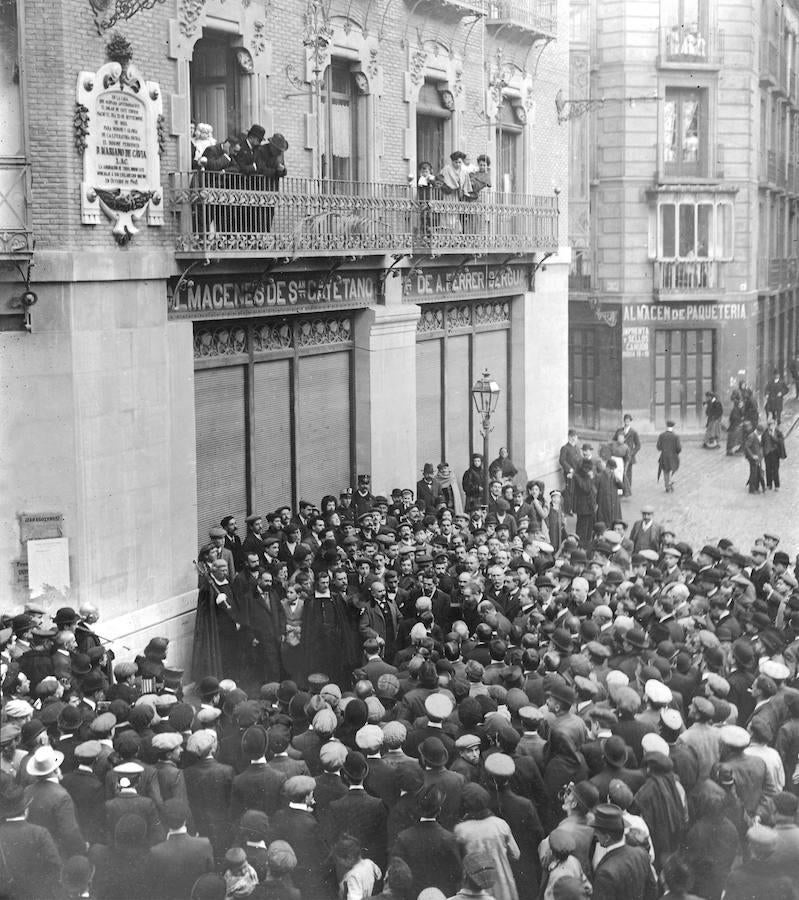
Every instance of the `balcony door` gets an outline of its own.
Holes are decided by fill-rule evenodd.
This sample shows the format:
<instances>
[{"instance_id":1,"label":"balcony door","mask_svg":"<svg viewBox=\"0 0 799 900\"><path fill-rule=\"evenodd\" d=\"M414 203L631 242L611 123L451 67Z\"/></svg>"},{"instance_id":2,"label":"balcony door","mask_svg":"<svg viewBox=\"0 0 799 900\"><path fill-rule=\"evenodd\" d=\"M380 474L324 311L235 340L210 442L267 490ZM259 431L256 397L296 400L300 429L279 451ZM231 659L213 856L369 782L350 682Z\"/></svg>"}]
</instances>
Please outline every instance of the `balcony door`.
<instances>
[{"instance_id":1,"label":"balcony door","mask_svg":"<svg viewBox=\"0 0 799 900\"><path fill-rule=\"evenodd\" d=\"M664 112L663 130L664 136L663 156L666 175L697 177L704 176L707 172L709 154L708 149L708 112L707 91L703 89L681 88L667 88L665 101L663 106Z\"/></svg>"},{"instance_id":2,"label":"balcony door","mask_svg":"<svg viewBox=\"0 0 799 900\"><path fill-rule=\"evenodd\" d=\"M322 144L322 176L331 181L357 182L362 176L363 172L360 147L363 130L362 116L363 110L353 72L348 61L334 58L325 72L321 95L323 125Z\"/></svg>"},{"instance_id":3,"label":"balcony door","mask_svg":"<svg viewBox=\"0 0 799 900\"><path fill-rule=\"evenodd\" d=\"M500 109L497 131L498 160L495 190L506 193L522 192L523 176L522 149L523 138L522 128L517 121L510 101L505 98Z\"/></svg>"},{"instance_id":4,"label":"balcony door","mask_svg":"<svg viewBox=\"0 0 799 900\"><path fill-rule=\"evenodd\" d=\"M205 35L196 43L190 67L191 97L191 116L195 123L203 122L212 125L216 141L222 141L228 136L240 131L245 127L241 118L241 94L239 82L239 71L229 37L225 35Z\"/></svg>"},{"instance_id":5,"label":"balcony door","mask_svg":"<svg viewBox=\"0 0 799 900\"><path fill-rule=\"evenodd\" d=\"M416 134L417 168L423 162L430 162L435 173L440 172L446 162L449 151L448 144L448 128L452 113L443 106L441 95L435 83L426 81L420 90L417 106L416 123Z\"/></svg>"},{"instance_id":6,"label":"balcony door","mask_svg":"<svg viewBox=\"0 0 799 900\"><path fill-rule=\"evenodd\" d=\"M672 60L704 59L707 55L708 27L708 13L706 0L662 0L662 23L665 29L667 55Z\"/></svg>"}]
</instances>

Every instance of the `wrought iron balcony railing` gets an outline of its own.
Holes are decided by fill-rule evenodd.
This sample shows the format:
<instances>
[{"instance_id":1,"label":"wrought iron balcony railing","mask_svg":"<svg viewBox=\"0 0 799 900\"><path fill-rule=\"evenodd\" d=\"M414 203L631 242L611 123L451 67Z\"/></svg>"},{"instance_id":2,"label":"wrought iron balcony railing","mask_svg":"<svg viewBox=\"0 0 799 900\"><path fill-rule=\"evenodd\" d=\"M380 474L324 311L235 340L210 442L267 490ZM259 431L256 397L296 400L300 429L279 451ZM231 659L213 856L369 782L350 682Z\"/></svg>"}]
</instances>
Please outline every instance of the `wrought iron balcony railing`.
<instances>
[{"instance_id":1,"label":"wrought iron balcony railing","mask_svg":"<svg viewBox=\"0 0 799 900\"><path fill-rule=\"evenodd\" d=\"M660 28L660 62L671 64L721 64L723 58L724 36L722 30L701 28L697 26L676 26Z\"/></svg>"},{"instance_id":2,"label":"wrought iron balcony railing","mask_svg":"<svg viewBox=\"0 0 799 900\"><path fill-rule=\"evenodd\" d=\"M532 33L555 37L557 32L557 0L484 0L486 21L487 26L499 26L515 28Z\"/></svg>"},{"instance_id":3,"label":"wrought iron balcony railing","mask_svg":"<svg viewBox=\"0 0 799 900\"><path fill-rule=\"evenodd\" d=\"M432 190L426 196L409 185L296 178L283 178L278 185L263 176L194 171L171 174L171 200L179 218L178 255L200 257L255 257L296 256L307 254L334 256L421 252L436 254L451 252L530 252L558 247L558 210L556 197L503 194L484 191L475 202L453 200Z\"/></svg>"},{"instance_id":4,"label":"wrought iron balcony railing","mask_svg":"<svg viewBox=\"0 0 799 900\"><path fill-rule=\"evenodd\" d=\"M715 291L720 288L721 267L722 263L718 260L700 259L691 260L659 260L654 263L655 282L654 287L655 293L660 295L677 294L694 294Z\"/></svg>"}]
</instances>

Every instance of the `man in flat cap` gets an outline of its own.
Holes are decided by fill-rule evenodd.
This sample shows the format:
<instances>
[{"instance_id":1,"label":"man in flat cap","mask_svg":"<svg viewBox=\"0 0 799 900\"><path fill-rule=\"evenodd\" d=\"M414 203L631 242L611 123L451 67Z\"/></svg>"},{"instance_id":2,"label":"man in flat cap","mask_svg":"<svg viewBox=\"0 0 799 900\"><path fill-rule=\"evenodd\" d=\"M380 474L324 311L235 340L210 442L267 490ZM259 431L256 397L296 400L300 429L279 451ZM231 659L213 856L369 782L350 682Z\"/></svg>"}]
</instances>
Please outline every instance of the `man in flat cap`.
<instances>
[{"instance_id":1,"label":"man in flat cap","mask_svg":"<svg viewBox=\"0 0 799 900\"><path fill-rule=\"evenodd\" d=\"M75 806L76 817L82 833L88 843L103 843L106 838L105 803L106 797L104 784L94 775L93 766L101 750L99 742L91 740L82 743L75 747L74 754L77 766L74 770L63 775L61 785L69 792Z\"/></svg>"},{"instance_id":2,"label":"man in flat cap","mask_svg":"<svg viewBox=\"0 0 799 900\"><path fill-rule=\"evenodd\" d=\"M771 900L771 898L790 898L794 893L792 881L780 869L771 865L771 859L778 845L778 835L775 829L758 823L751 826L746 833L746 842L749 852L750 858L736 866L730 871L724 891L724 900Z\"/></svg>"},{"instance_id":3,"label":"man in flat cap","mask_svg":"<svg viewBox=\"0 0 799 900\"><path fill-rule=\"evenodd\" d=\"M209 838L217 856L223 854L228 845L228 814L234 773L232 767L218 762L213 755L218 744L215 731L201 729L193 733L186 743L187 759L191 754L197 761L183 769L189 803L193 813L198 834Z\"/></svg>"}]
</instances>

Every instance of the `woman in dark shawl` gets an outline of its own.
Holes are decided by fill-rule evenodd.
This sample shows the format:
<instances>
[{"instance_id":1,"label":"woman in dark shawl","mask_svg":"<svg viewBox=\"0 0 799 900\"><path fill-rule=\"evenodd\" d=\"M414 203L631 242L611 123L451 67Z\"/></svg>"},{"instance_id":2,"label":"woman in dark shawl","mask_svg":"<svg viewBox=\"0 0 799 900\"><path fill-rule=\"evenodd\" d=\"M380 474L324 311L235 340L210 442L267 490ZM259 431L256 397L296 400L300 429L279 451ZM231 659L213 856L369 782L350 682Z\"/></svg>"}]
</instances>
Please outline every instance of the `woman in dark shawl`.
<instances>
[{"instance_id":1,"label":"woman in dark shawl","mask_svg":"<svg viewBox=\"0 0 799 900\"><path fill-rule=\"evenodd\" d=\"M656 869L660 870L666 858L678 850L686 830L687 820L687 809L684 791L673 771L673 764L669 757L659 752L647 752L645 756L647 778L635 796L635 804L649 829L655 856Z\"/></svg>"},{"instance_id":2,"label":"woman in dark shawl","mask_svg":"<svg viewBox=\"0 0 799 900\"><path fill-rule=\"evenodd\" d=\"M368 722L368 709L366 703L359 698L354 698L348 701L344 710L342 722L335 731L335 737L353 751L358 750L355 738L356 732Z\"/></svg>"},{"instance_id":3,"label":"woman in dark shawl","mask_svg":"<svg viewBox=\"0 0 799 900\"><path fill-rule=\"evenodd\" d=\"M586 761L582 754L577 748L571 737L561 731L551 730L549 737L549 757L544 770L543 779L548 801L545 828L547 832L552 831L565 816L561 801L562 793L570 783L577 783L588 779L588 771Z\"/></svg>"}]
</instances>

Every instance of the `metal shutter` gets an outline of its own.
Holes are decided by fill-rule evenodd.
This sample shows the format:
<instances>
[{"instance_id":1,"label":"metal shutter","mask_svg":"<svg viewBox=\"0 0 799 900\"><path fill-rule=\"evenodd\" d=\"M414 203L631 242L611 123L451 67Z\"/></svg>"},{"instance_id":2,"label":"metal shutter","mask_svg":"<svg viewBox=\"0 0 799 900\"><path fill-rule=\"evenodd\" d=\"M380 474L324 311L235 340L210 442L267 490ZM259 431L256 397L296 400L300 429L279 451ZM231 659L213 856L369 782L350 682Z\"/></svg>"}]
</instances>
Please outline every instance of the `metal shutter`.
<instances>
[{"instance_id":1,"label":"metal shutter","mask_svg":"<svg viewBox=\"0 0 799 900\"><path fill-rule=\"evenodd\" d=\"M247 508L246 468L245 367L241 366L198 370L194 372L197 457L198 544L203 545L208 539L208 528L218 524L224 515L234 514L242 527Z\"/></svg>"},{"instance_id":2,"label":"metal shutter","mask_svg":"<svg viewBox=\"0 0 799 900\"><path fill-rule=\"evenodd\" d=\"M474 366L475 380L487 369L491 376L499 385L501 391L496 411L492 417L493 428L489 437L489 463L497 458L500 446L509 447L508 418L509 381L508 374L508 331L500 331L476 333L474 337ZM480 433L478 417L474 416L473 441L476 448L482 448L482 437Z\"/></svg>"},{"instance_id":3,"label":"metal shutter","mask_svg":"<svg viewBox=\"0 0 799 900\"><path fill-rule=\"evenodd\" d=\"M350 462L350 352L337 352L323 355L302 357L298 360L297 428L298 432L298 499L307 499L318 503L325 494L336 494L351 483Z\"/></svg>"},{"instance_id":4,"label":"metal shutter","mask_svg":"<svg viewBox=\"0 0 799 900\"><path fill-rule=\"evenodd\" d=\"M447 460L459 480L469 465L469 421L471 398L471 383L469 356L470 350L470 339L468 334L448 337L446 348L446 452Z\"/></svg>"},{"instance_id":5,"label":"metal shutter","mask_svg":"<svg viewBox=\"0 0 799 900\"><path fill-rule=\"evenodd\" d=\"M253 368L254 386L254 424L253 483L252 488L253 510L265 514L280 505L291 503L291 474L292 470L290 405L291 401L290 363L287 359L255 363Z\"/></svg>"},{"instance_id":6,"label":"metal shutter","mask_svg":"<svg viewBox=\"0 0 799 900\"><path fill-rule=\"evenodd\" d=\"M441 340L430 340L416 343L416 378L417 398L416 402L417 424L417 464L420 474L424 463L429 462L435 465L442 460L441 432L442 410L441 381Z\"/></svg>"}]
</instances>

